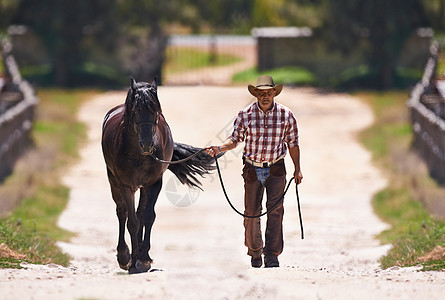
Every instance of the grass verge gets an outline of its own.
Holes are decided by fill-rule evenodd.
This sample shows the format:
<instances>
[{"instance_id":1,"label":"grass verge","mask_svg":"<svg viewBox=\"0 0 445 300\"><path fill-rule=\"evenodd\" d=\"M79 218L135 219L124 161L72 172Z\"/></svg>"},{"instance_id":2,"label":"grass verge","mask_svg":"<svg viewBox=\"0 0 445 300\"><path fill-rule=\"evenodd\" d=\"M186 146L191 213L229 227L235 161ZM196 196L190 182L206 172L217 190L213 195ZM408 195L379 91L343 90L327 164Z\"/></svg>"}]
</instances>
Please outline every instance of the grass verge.
<instances>
[{"instance_id":1,"label":"grass verge","mask_svg":"<svg viewBox=\"0 0 445 300\"><path fill-rule=\"evenodd\" d=\"M383 243L390 243L394 246L381 260L382 267L423 265L423 270L445 270L445 223L444 218L445 212L431 211L435 201L440 201L439 195L445 195L445 188L439 186L429 177L428 172L423 162L411 149L411 143L412 137L406 104L408 97L406 92L369 92L356 94L374 110L375 122L371 127L362 132L360 138L364 145L372 152L375 163L384 171L388 181L388 187L376 194L373 200L373 205L377 214L392 227L381 233L379 237Z\"/></svg>"},{"instance_id":2,"label":"grass verge","mask_svg":"<svg viewBox=\"0 0 445 300\"><path fill-rule=\"evenodd\" d=\"M97 93L96 91L73 90L69 91L54 89L38 91L39 102L32 133L33 144L24 156L17 162L13 175L9 176L0 187L0 194L3 198L20 204L7 216L0 219L0 268L19 267L22 261L37 263L55 263L67 266L70 258L57 247L56 240L68 240L73 234L58 227L57 222L59 216L66 206L70 190L61 183L60 179L67 166L77 158L79 146L86 137L86 129L84 125L76 120L77 109L83 101Z\"/></svg>"},{"instance_id":3,"label":"grass verge","mask_svg":"<svg viewBox=\"0 0 445 300\"><path fill-rule=\"evenodd\" d=\"M245 71L235 74L232 80L237 83L250 83L255 82L258 76L266 74L272 76L276 84L284 84L294 86L311 85L313 86L317 84L317 78L313 74L306 70L302 68L298 67L282 67L284 68L279 68L262 72L258 72L256 68L249 69Z\"/></svg>"}]
</instances>

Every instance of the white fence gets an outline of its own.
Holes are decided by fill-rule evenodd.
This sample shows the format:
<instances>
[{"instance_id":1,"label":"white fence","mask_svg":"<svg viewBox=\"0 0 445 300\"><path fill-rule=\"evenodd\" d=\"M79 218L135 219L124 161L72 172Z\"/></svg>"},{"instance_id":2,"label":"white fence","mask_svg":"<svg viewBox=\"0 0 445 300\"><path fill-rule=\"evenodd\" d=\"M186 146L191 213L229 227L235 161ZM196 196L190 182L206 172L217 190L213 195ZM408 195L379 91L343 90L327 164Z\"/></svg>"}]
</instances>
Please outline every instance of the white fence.
<instances>
[{"instance_id":1,"label":"white fence","mask_svg":"<svg viewBox=\"0 0 445 300\"><path fill-rule=\"evenodd\" d=\"M435 77L439 54L439 45L435 42L431 47L431 56L427 63L422 80L413 88L408 104L411 114L414 138L414 147L418 150L428 166L431 176L438 180L439 183L445 184L445 122L444 115L445 101L438 89L441 84L437 82Z\"/></svg>"},{"instance_id":2,"label":"white fence","mask_svg":"<svg viewBox=\"0 0 445 300\"><path fill-rule=\"evenodd\" d=\"M14 58L11 53L12 47L8 40L1 40L1 49L5 70L7 76L3 83L6 84L7 80L9 85L17 87L17 91L13 92L4 92L0 94L0 125L0 181L12 172L14 164L30 143L30 135L35 107L38 101L31 86L27 81L23 80L20 74Z\"/></svg>"}]
</instances>

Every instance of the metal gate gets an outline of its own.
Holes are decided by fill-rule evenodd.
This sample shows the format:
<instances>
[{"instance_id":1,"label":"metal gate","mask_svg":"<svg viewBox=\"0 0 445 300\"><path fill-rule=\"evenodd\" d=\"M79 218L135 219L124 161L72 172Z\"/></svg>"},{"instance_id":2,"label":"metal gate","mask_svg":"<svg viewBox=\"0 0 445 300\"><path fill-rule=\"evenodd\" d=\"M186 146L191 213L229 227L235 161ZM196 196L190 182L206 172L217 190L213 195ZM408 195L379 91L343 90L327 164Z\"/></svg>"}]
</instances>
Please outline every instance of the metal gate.
<instances>
[{"instance_id":1,"label":"metal gate","mask_svg":"<svg viewBox=\"0 0 445 300\"><path fill-rule=\"evenodd\" d=\"M256 40L250 36L207 35L173 35L169 39L166 55L166 62L164 68L164 83L167 85L230 85L232 82L232 77L235 73L252 68L256 65Z\"/></svg>"}]
</instances>

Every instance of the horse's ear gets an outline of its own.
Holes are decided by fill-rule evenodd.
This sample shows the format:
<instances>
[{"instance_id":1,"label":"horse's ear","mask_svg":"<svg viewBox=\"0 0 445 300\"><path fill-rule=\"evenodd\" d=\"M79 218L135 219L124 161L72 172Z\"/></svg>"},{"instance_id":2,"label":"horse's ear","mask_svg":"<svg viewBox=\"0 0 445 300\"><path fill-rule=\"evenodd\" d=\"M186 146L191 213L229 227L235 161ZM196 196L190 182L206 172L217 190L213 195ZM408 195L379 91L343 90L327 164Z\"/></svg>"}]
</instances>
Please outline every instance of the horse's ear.
<instances>
[{"instance_id":1,"label":"horse's ear","mask_svg":"<svg viewBox=\"0 0 445 300\"><path fill-rule=\"evenodd\" d=\"M131 83L131 89L134 91L138 90L137 89L137 84L135 80L133 79L135 78L130 77Z\"/></svg>"},{"instance_id":2,"label":"horse's ear","mask_svg":"<svg viewBox=\"0 0 445 300\"><path fill-rule=\"evenodd\" d=\"M157 91L157 78L156 76L152 82L152 84L151 84L153 88Z\"/></svg>"}]
</instances>

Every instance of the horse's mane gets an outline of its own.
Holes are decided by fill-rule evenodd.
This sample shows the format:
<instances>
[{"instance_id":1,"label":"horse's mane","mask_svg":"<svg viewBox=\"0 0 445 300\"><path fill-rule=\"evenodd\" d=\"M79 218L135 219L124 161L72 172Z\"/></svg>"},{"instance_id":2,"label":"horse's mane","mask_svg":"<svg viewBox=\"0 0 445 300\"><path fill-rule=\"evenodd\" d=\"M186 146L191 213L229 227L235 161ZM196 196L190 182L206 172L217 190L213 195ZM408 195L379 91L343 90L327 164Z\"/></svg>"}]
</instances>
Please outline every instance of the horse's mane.
<instances>
[{"instance_id":1,"label":"horse's mane","mask_svg":"<svg viewBox=\"0 0 445 300\"><path fill-rule=\"evenodd\" d=\"M125 113L124 118L126 123L128 122L133 111L138 110L143 110L148 108L152 113L162 113L161 106L157 94L157 89L149 84L144 82L138 82L135 90L132 86L128 91L125 103Z\"/></svg>"}]
</instances>

